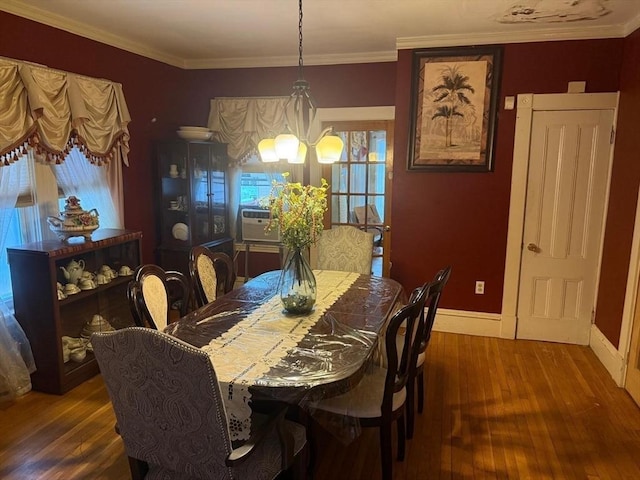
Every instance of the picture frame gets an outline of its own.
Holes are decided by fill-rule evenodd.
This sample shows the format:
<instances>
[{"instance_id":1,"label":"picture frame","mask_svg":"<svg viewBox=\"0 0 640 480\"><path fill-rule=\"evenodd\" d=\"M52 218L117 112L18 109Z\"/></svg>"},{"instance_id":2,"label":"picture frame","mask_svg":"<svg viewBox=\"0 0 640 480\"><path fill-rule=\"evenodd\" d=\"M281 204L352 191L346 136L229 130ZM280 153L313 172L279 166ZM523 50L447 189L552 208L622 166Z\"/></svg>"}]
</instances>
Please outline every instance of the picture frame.
<instances>
[{"instance_id":1,"label":"picture frame","mask_svg":"<svg viewBox=\"0 0 640 480\"><path fill-rule=\"evenodd\" d=\"M493 170L494 140L502 61L502 47L498 46L463 47L417 50L413 52L412 65L411 109L408 170L423 172L488 172Z\"/></svg>"}]
</instances>

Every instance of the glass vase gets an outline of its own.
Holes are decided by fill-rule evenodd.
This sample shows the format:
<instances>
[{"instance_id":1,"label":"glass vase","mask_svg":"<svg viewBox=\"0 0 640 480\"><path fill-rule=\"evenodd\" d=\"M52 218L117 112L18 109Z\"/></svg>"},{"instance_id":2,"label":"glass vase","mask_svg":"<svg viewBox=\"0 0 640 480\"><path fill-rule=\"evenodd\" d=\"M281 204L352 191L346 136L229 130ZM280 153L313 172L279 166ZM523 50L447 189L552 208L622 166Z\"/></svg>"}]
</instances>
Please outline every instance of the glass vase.
<instances>
[{"instance_id":1,"label":"glass vase","mask_svg":"<svg viewBox=\"0 0 640 480\"><path fill-rule=\"evenodd\" d=\"M280 276L278 289L283 306L286 311L293 314L302 314L311 312L315 303L317 290L315 277L304 254L300 248L289 250Z\"/></svg>"}]
</instances>

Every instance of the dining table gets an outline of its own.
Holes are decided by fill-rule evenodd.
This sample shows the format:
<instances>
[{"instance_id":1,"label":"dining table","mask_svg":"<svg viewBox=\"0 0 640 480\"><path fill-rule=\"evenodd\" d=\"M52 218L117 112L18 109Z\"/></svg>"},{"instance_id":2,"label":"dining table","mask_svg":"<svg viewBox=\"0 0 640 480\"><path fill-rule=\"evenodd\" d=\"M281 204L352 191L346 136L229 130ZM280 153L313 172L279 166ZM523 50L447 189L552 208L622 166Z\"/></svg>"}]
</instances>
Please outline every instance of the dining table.
<instances>
[{"instance_id":1,"label":"dining table","mask_svg":"<svg viewBox=\"0 0 640 480\"><path fill-rule=\"evenodd\" d=\"M278 292L280 270L263 273L237 288L168 325L165 332L206 352L211 359L222 393L232 441L245 440L250 436L252 403L261 400L272 400L298 405L315 399L342 393L358 382L370 363L380 352L380 341L388 320L405 300L403 287L393 279L342 271L314 270L317 286L316 302L311 313L294 315L284 311Z\"/></svg>"}]
</instances>

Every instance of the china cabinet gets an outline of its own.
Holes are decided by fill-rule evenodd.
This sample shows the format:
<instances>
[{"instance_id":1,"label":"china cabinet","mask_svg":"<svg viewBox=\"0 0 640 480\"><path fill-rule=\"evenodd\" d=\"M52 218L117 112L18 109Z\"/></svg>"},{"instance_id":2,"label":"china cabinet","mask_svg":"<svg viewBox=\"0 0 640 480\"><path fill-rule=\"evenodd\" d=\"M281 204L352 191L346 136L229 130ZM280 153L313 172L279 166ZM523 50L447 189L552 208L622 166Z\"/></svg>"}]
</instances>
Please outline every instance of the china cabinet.
<instances>
[{"instance_id":1,"label":"china cabinet","mask_svg":"<svg viewBox=\"0 0 640 480\"><path fill-rule=\"evenodd\" d=\"M157 204L159 235L158 264L167 270L179 270L188 276L188 259L191 248L196 245L204 245L215 251L222 251L233 256L233 242L230 236L228 218L228 185L227 168L228 164L226 144L204 141L174 140L156 143L157 184Z\"/></svg>"},{"instance_id":2,"label":"china cabinet","mask_svg":"<svg viewBox=\"0 0 640 480\"><path fill-rule=\"evenodd\" d=\"M98 365L87 342L89 333L97 324L101 328L122 328L134 324L127 299L126 288L134 269L141 264L140 232L125 230L99 229L93 232L91 241L80 238L73 238L64 243L58 240L48 240L7 248L16 317L29 340L37 369L32 375L32 387L36 390L52 393L62 394L98 373ZM76 346L75 355L70 355L64 343Z\"/></svg>"}]
</instances>

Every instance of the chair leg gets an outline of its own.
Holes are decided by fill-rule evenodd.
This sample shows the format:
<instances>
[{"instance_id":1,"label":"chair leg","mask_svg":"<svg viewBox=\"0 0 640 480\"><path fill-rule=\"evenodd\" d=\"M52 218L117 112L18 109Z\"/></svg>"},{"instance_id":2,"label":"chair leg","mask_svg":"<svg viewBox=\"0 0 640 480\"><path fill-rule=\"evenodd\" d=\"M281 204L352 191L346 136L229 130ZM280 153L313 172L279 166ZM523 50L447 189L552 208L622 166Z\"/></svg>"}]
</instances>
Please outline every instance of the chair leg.
<instances>
[{"instance_id":1,"label":"chair leg","mask_svg":"<svg viewBox=\"0 0 640 480\"><path fill-rule=\"evenodd\" d=\"M380 450L382 470L382 480L392 480L392 453L391 430L391 426L390 422L383 422L380 426Z\"/></svg>"},{"instance_id":2,"label":"chair leg","mask_svg":"<svg viewBox=\"0 0 640 480\"><path fill-rule=\"evenodd\" d=\"M397 430L398 444L397 461L403 461L405 456L405 420L404 415L400 415L397 420Z\"/></svg>"},{"instance_id":3,"label":"chair leg","mask_svg":"<svg viewBox=\"0 0 640 480\"><path fill-rule=\"evenodd\" d=\"M407 439L412 439L414 430L414 420L415 414L414 410L415 394L415 385L416 379L410 378L408 382L406 387L407 391L406 408L407 423L406 436Z\"/></svg>"},{"instance_id":4,"label":"chair leg","mask_svg":"<svg viewBox=\"0 0 640 480\"><path fill-rule=\"evenodd\" d=\"M416 378L417 382L418 404L418 412L421 413L423 412L424 404L424 372L420 371Z\"/></svg>"}]
</instances>

